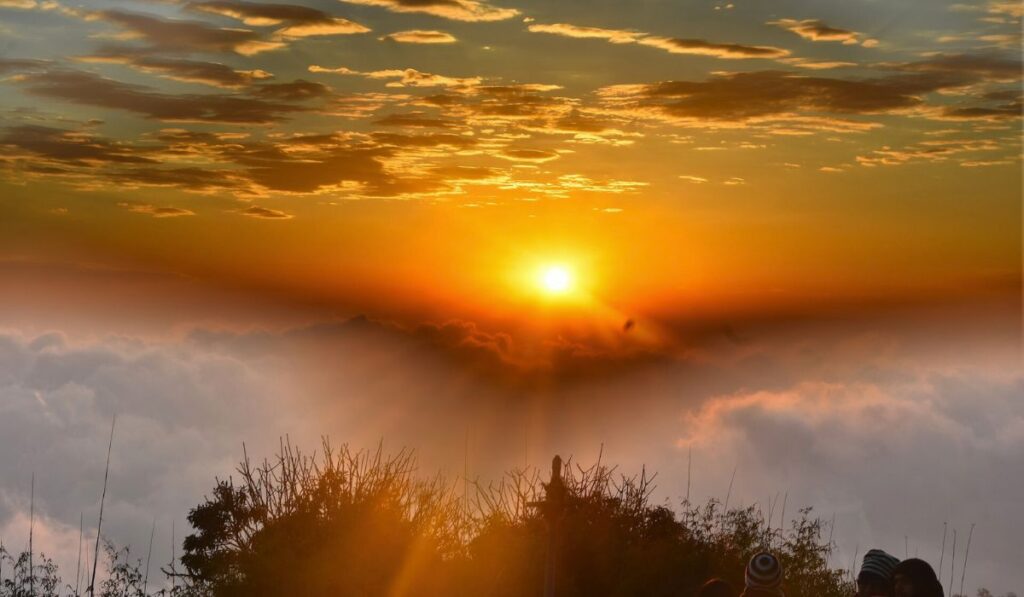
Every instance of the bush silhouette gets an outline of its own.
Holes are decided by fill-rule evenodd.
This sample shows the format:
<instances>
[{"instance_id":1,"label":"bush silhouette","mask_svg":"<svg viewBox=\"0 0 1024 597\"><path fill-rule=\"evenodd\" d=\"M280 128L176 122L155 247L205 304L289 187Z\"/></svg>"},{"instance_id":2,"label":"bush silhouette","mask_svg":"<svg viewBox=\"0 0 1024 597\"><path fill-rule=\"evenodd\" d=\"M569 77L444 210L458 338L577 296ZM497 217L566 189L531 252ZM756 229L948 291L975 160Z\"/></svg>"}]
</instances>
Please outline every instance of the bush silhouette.
<instances>
[{"instance_id":1,"label":"bush silhouette","mask_svg":"<svg viewBox=\"0 0 1024 597\"><path fill-rule=\"evenodd\" d=\"M691 595L710 576L719 576L741 586L744 564L753 553L767 548L778 555L786 570L786 593L793 597L828 597L852 594L844 573L827 567L828 546L821 541L822 523L805 508L789 530L774 529L754 507L725 510L715 499L700 507L684 502L679 510L650 503L654 479L645 472L631 478L599 463L586 469L568 462L559 481L543 483L539 472L511 471L498 483L487 486L416 477L416 463L412 453L352 452L345 446L335 450L326 440L319 454L306 455L285 443L276 459L255 466L247 457L238 468L238 479L219 480L211 495L189 514L194 533L185 539L183 561L192 591L219 596L292 594L350 596L454 595L507 597L541 595L548 577L559 597L639 596L652 597Z\"/></svg>"}]
</instances>

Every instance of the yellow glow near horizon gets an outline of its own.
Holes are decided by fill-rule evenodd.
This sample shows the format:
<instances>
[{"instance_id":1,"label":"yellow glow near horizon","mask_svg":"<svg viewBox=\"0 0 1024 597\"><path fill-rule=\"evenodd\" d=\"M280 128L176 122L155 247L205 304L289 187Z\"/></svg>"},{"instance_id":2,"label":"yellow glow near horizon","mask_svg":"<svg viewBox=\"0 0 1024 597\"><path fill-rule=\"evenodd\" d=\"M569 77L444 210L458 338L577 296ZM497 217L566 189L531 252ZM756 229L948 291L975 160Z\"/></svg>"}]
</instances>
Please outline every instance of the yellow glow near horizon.
<instances>
[{"instance_id":1,"label":"yellow glow near horizon","mask_svg":"<svg viewBox=\"0 0 1024 597\"><path fill-rule=\"evenodd\" d=\"M541 274L539 280L540 287L546 293L552 295L563 295L572 290L574 283L572 272L565 265L548 265L541 270Z\"/></svg>"}]
</instances>

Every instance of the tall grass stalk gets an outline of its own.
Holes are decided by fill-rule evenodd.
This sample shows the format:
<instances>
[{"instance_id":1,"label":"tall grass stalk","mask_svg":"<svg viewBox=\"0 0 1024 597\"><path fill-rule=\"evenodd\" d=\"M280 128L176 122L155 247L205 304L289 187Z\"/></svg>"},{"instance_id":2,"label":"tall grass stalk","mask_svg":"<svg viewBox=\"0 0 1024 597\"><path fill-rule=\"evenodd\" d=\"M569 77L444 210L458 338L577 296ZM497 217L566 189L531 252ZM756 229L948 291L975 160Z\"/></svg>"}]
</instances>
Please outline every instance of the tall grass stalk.
<instances>
[{"instance_id":1,"label":"tall grass stalk","mask_svg":"<svg viewBox=\"0 0 1024 597\"><path fill-rule=\"evenodd\" d=\"M101 533L103 517L103 512L108 483L110 459L112 449L112 445L116 423L116 414L112 420L111 430L109 439L104 478L98 521L96 539L93 556L93 563L90 583L88 589L91 597L95 597L95 583L100 547Z\"/></svg>"},{"instance_id":2,"label":"tall grass stalk","mask_svg":"<svg viewBox=\"0 0 1024 597\"><path fill-rule=\"evenodd\" d=\"M963 595L966 571L966 570L971 542L975 525L975 523L971 523L970 529L965 552L961 579L960 590L960 594Z\"/></svg>"}]
</instances>

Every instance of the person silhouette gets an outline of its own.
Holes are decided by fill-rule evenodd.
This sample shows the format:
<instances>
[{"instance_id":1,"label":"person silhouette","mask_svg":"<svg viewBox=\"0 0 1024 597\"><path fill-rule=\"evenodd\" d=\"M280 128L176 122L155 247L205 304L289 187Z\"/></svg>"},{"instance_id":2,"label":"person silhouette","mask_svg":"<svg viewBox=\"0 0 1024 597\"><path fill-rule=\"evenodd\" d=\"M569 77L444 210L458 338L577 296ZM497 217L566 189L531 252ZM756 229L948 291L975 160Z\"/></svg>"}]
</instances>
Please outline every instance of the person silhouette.
<instances>
[{"instance_id":1,"label":"person silhouette","mask_svg":"<svg viewBox=\"0 0 1024 597\"><path fill-rule=\"evenodd\" d=\"M944 592L933 568L925 561L915 558L911 558L901 562L894 568L892 576L893 582L893 593L895 597L944 597Z\"/></svg>"},{"instance_id":2,"label":"person silhouette","mask_svg":"<svg viewBox=\"0 0 1024 597\"><path fill-rule=\"evenodd\" d=\"M727 582L721 579L715 578L709 580L698 590L697 597L737 597L736 590Z\"/></svg>"},{"instance_id":3,"label":"person silhouette","mask_svg":"<svg viewBox=\"0 0 1024 597\"><path fill-rule=\"evenodd\" d=\"M900 562L897 558L880 549L871 549L864 555L861 568L856 580L858 587L857 597L892 597L892 573Z\"/></svg>"},{"instance_id":4,"label":"person silhouette","mask_svg":"<svg viewBox=\"0 0 1024 597\"><path fill-rule=\"evenodd\" d=\"M766 552L762 552L753 556L748 563L745 572L745 589L740 597L785 597L782 589L783 571L781 564L775 556Z\"/></svg>"}]
</instances>

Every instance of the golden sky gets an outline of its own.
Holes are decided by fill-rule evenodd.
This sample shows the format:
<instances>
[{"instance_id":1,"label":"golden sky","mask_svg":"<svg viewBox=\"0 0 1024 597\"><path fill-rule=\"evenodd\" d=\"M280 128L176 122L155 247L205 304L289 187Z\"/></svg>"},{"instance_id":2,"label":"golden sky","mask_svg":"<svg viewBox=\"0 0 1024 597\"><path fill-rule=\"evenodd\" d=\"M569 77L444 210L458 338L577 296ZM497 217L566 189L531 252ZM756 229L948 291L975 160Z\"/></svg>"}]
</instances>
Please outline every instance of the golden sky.
<instances>
[{"instance_id":1,"label":"golden sky","mask_svg":"<svg viewBox=\"0 0 1024 597\"><path fill-rule=\"evenodd\" d=\"M0 0L0 455L0 536L24 536L29 489L12 481L37 473L36 529L57 554L77 536L80 512L92 506L110 417L126 420L113 467L112 537L138 545L149 535L154 511L179 519L236 460L241 441L265 454L283 433L311 447L323 433L366 447L381 439L420 450L426 464L461 471L470 444L472 470L491 474L522 463L546 465L553 452L592 457L603 447L629 472L646 464L659 471L665 500L675 499L692 449L698 499L721 497L739 469L734 497L752 505L777 492L837 517L837 560L850 561L869 544L936 560L943 521L962 530L977 521L970 580L999 592L1021 589L1019 549L1020 462L1024 461L1024 376L1021 372L1022 4L1006 0L306 0L278 4L244 0Z\"/></svg>"},{"instance_id":2,"label":"golden sky","mask_svg":"<svg viewBox=\"0 0 1024 597\"><path fill-rule=\"evenodd\" d=\"M1020 294L1020 5L1014 2L821 2L605 1L528 2L357 0L278 4L232 0L164 2L4 0L0 4L0 256L9 262L95 264L185 276L204 286L253 289L255 294L392 318L433 319L452 317L523 323L554 302L533 282L552 263L572 270L573 288L560 307L574 313L677 318L712 311L764 312L814 310L824 304L923 301L975 294Z\"/></svg>"}]
</instances>

